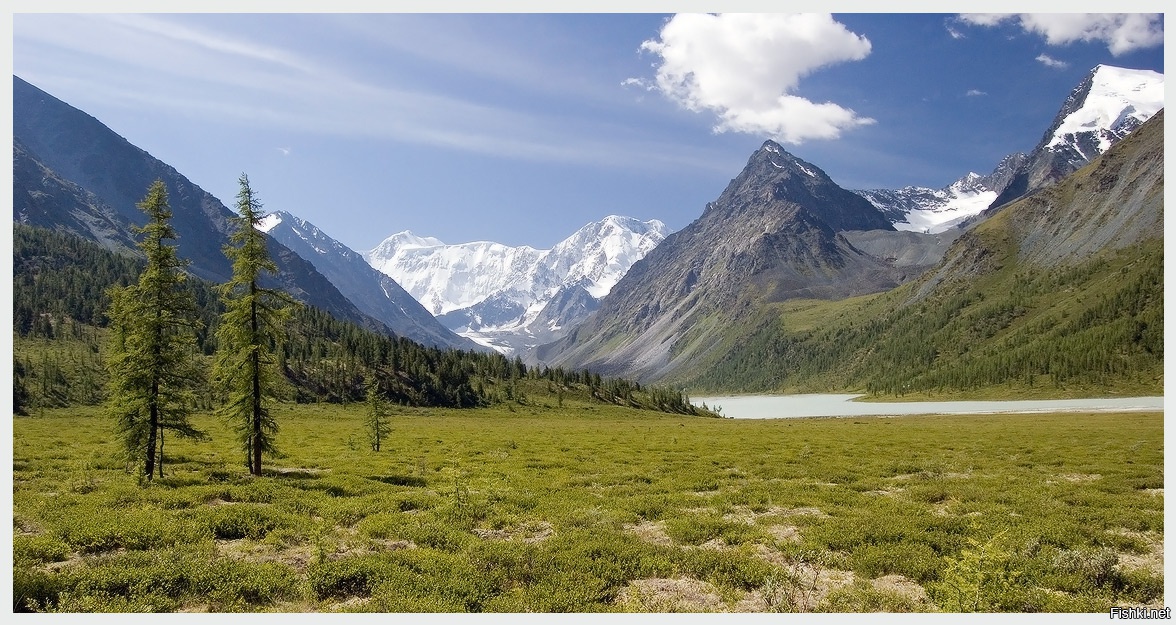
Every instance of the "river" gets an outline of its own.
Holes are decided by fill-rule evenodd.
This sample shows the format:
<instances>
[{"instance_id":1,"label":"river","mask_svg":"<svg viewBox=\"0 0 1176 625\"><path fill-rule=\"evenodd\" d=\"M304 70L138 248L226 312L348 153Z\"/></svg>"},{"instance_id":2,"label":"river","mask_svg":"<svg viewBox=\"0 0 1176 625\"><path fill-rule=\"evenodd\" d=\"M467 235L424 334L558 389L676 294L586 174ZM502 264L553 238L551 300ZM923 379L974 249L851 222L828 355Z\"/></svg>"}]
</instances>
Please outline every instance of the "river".
<instances>
[{"instance_id":1,"label":"river","mask_svg":"<svg viewBox=\"0 0 1176 625\"><path fill-rule=\"evenodd\" d=\"M799 394L795 395L752 395L705 397L692 397L691 403L701 406L704 402L710 408L721 407L721 415L732 418L751 419L816 417L890 416L929 414L966 414L1033 413L1078 411L1164 411L1163 397L1132 397L1032 400L869 402L856 402L851 400L862 395L848 394Z\"/></svg>"}]
</instances>

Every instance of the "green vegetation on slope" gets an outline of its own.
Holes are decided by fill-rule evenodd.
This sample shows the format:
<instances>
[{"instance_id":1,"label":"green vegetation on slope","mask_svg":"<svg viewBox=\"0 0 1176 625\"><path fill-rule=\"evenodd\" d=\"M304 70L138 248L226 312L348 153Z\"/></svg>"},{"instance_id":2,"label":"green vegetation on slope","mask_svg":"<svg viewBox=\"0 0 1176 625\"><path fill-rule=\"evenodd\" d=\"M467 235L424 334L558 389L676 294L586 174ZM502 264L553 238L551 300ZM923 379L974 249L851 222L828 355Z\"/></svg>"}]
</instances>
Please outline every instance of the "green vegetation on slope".
<instances>
[{"instance_id":1,"label":"green vegetation on slope","mask_svg":"<svg viewBox=\"0 0 1176 625\"><path fill-rule=\"evenodd\" d=\"M1163 240L1153 240L1134 247L1101 255L1076 265L1042 269L1019 265L1010 249L986 259L997 270L974 280L941 284L923 299L914 298L922 282L910 283L888 293L834 302L798 301L772 306L725 350L704 365L674 380L695 389L746 392L851 390L893 395L921 392L975 393L1001 386L1009 394L1030 395L1040 391L1053 395L1117 392L1162 393L1163 341ZM979 237L994 237L999 232L994 228L978 232Z\"/></svg>"},{"instance_id":2,"label":"green vegetation on slope","mask_svg":"<svg viewBox=\"0 0 1176 625\"><path fill-rule=\"evenodd\" d=\"M520 402L516 389L521 379L551 382L536 387L549 394L581 394L600 402L675 413L714 416L695 408L680 391L642 385L621 379L604 379L588 372L529 367L499 354L429 348L406 338L378 334L312 307L296 305L275 356L289 386L286 399L301 402L360 402L365 398L365 382L374 376L387 400L399 405L471 407L501 402ZM14 311L18 320L14 327L14 395L26 399L15 411L100 403L107 377L102 358L106 348L108 329L106 287L134 283L143 263L112 254L96 245L69 235L14 223ZM213 285L194 278L184 281L192 291L204 329L197 335L197 348L210 359L217 349L216 334L223 307ZM206 410L222 399L206 387L197 391L197 406Z\"/></svg>"},{"instance_id":3,"label":"green vegetation on slope","mask_svg":"<svg viewBox=\"0 0 1176 625\"><path fill-rule=\"evenodd\" d=\"M1027 415L853 419L747 420L693 419L630 410L566 396L562 410L549 399L482 409L392 408L391 431L377 454L366 442L364 405L279 405L285 452L258 477L248 476L229 424L207 413L192 417L212 438L209 442L174 441L167 476L141 488L125 470L116 442L95 409L60 409L13 420L13 609L62 612L157 611L542 611L1002 611L1105 612L1112 605L1159 605L1163 599L1163 417L1159 413Z\"/></svg>"}]
</instances>

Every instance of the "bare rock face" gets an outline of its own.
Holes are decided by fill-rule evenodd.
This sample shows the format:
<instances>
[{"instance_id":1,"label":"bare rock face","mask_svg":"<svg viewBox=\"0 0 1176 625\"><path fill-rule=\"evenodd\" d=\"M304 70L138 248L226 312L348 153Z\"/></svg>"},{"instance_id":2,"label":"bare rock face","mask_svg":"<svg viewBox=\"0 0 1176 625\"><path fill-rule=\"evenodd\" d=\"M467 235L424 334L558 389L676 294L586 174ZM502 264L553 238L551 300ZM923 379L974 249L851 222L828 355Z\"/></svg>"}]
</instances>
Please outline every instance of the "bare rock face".
<instances>
[{"instance_id":1,"label":"bare rock face","mask_svg":"<svg viewBox=\"0 0 1176 625\"><path fill-rule=\"evenodd\" d=\"M886 217L867 200L836 185L821 169L790 154L770 140L752 155L744 169L694 223L671 235L629 270L602 302L599 311L561 341L540 347L535 354L536 361L566 366L595 368L608 374L655 380L719 340L723 323L747 313L763 303L802 297L833 299L888 289L898 284L904 272L887 262L860 251L839 233L843 231L895 230Z\"/></svg>"}]
</instances>

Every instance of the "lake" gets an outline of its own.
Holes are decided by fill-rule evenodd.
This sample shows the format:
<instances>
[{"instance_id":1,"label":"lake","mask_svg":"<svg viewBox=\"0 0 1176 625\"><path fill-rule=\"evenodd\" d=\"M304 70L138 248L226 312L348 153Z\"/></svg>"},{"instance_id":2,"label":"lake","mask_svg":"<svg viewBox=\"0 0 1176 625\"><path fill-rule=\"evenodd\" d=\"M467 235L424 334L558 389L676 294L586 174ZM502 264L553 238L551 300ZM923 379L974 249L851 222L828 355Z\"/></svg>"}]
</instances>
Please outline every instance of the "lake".
<instances>
[{"instance_id":1,"label":"lake","mask_svg":"<svg viewBox=\"0 0 1176 625\"><path fill-rule=\"evenodd\" d=\"M863 395L851 394L799 394L795 395L755 395L700 397L691 398L691 403L700 406L704 403L711 408L720 407L723 416L734 418L753 419L814 417L889 416L929 414L977 414L1088 411L1163 411L1163 397L1132 397L1036 400L948 401L874 402L856 402L852 400Z\"/></svg>"}]
</instances>

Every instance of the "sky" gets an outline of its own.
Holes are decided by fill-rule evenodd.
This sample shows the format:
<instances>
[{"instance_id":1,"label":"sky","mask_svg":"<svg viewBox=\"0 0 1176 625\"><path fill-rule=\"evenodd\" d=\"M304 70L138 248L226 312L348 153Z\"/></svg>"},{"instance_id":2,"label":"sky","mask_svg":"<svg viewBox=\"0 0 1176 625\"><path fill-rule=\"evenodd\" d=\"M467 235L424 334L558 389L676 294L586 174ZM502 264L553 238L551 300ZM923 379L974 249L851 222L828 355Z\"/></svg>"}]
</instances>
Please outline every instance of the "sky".
<instances>
[{"instance_id":1,"label":"sky","mask_svg":"<svg viewBox=\"0 0 1176 625\"><path fill-rule=\"evenodd\" d=\"M524 5L463 3L411 5L401 13L359 13L371 4L315 4L282 3L303 13L144 13L153 3L131 3L119 13L69 13L80 8L20 1L12 14L12 73L100 120L232 207L240 174L246 172L266 211L287 210L361 253L403 229L451 243L485 240L547 249L582 226L611 214L660 220L676 231L698 218L765 140L772 138L847 189L944 187L972 171L986 175L1007 154L1034 148L1071 90L1098 64L1164 72L1163 17L1159 14L841 14L535 13ZM265 10L265 4L178 3L179 11ZM447 13L418 13L421 6L449 8Z\"/></svg>"}]
</instances>

